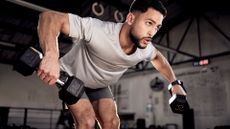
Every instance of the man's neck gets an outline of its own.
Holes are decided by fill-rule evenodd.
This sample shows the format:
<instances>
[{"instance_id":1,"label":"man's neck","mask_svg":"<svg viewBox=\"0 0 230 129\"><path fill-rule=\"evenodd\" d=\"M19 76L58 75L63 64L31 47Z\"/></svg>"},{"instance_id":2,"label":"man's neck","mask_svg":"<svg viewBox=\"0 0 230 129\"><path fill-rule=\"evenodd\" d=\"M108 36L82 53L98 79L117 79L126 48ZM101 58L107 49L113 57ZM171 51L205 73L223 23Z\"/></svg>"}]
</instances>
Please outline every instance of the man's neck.
<instances>
[{"instance_id":1,"label":"man's neck","mask_svg":"<svg viewBox=\"0 0 230 129\"><path fill-rule=\"evenodd\" d=\"M124 23L121 29L119 36L120 45L123 51L128 55L129 55L133 54L136 50L137 49L133 42L131 40L129 36L129 30L130 30L129 26L125 23Z\"/></svg>"}]
</instances>

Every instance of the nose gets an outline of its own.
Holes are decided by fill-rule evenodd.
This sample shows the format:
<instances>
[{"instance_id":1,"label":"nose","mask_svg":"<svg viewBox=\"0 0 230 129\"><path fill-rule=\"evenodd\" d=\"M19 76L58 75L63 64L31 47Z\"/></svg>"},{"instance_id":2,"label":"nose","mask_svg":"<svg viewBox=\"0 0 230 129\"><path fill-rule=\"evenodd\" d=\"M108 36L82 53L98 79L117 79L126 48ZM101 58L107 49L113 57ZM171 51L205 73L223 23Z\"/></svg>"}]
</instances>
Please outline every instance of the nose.
<instances>
[{"instance_id":1,"label":"nose","mask_svg":"<svg viewBox=\"0 0 230 129\"><path fill-rule=\"evenodd\" d=\"M148 33L149 37L151 37L151 38L156 34L157 30L156 28L152 28L154 29L150 29Z\"/></svg>"}]
</instances>

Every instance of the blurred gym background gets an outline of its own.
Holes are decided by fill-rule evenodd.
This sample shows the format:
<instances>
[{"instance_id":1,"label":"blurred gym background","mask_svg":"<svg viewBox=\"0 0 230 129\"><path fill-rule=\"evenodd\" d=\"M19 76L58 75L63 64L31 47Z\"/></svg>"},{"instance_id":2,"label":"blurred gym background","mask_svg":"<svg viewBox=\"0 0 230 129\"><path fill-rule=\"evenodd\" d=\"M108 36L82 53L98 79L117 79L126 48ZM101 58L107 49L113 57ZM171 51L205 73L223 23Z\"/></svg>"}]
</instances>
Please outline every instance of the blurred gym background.
<instances>
[{"instance_id":1,"label":"blurred gym background","mask_svg":"<svg viewBox=\"0 0 230 129\"><path fill-rule=\"evenodd\" d=\"M148 62L141 62L126 72L119 82L111 86L113 92L116 100L121 121L121 129L230 129L230 59L230 7L227 0L220 0L216 1L210 0L161 0L168 10L168 14L164 21L161 29L153 39L153 43L164 55L173 67L179 80L183 80L188 93L188 100L191 106L191 110L187 113L182 115L172 113L168 104L168 99L171 97L167 90L168 83L162 77ZM1 8L0 15L0 129L69 129L71 121L68 111L64 110L62 102L58 99L57 92L58 88L45 86L35 75L28 77L24 77L11 68L20 53L29 46L38 46L37 30L36 30L39 13L46 10L53 10L72 13L85 17L89 16L105 20L116 22L124 22L127 13L132 0L59 0L55 1L39 0L0 0L0 7ZM63 55L71 48L72 43L70 39L64 35L60 35L59 40L60 54Z\"/></svg>"}]
</instances>

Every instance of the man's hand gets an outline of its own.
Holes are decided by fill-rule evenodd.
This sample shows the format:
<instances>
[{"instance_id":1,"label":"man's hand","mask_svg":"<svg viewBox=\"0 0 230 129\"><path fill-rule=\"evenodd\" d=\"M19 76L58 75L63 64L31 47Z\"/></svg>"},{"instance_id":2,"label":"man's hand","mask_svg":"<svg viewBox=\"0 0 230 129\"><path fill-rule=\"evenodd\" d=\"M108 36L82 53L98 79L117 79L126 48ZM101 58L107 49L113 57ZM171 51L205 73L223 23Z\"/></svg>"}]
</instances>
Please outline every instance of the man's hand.
<instances>
[{"instance_id":1,"label":"man's hand","mask_svg":"<svg viewBox=\"0 0 230 129\"><path fill-rule=\"evenodd\" d=\"M174 85L171 90L173 96L173 94L183 95L186 96L187 95L183 88L181 87L183 86L178 85Z\"/></svg>"},{"instance_id":2,"label":"man's hand","mask_svg":"<svg viewBox=\"0 0 230 129\"><path fill-rule=\"evenodd\" d=\"M49 55L45 55L47 56L44 56L37 71L37 74L41 80L42 80L49 85L54 85L59 77L60 75L60 67L59 62L57 57Z\"/></svg>"}]
</instances>

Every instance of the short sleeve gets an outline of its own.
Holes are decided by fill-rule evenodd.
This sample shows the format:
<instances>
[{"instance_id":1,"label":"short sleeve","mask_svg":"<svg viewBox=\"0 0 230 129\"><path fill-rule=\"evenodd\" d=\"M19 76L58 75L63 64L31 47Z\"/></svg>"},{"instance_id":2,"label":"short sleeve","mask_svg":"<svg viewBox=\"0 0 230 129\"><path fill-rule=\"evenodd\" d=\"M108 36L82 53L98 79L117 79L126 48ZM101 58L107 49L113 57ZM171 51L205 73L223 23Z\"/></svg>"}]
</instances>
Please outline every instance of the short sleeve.
<instances>
[{"instance_id":1,"label":"short sleeve","mask_svg":"<svg viewBox=\"0 0 230 129\"><path fill-rule=\"evenodd\" d=\"M89 41L92 34L92 19L88 17L83 18L77 15L75 15L70 13L68 14L69 18L69 24L70 29L69 36L75 39L76 40L83 40L81 39L88 41Z\"/></svg>"}]
</instances>

